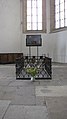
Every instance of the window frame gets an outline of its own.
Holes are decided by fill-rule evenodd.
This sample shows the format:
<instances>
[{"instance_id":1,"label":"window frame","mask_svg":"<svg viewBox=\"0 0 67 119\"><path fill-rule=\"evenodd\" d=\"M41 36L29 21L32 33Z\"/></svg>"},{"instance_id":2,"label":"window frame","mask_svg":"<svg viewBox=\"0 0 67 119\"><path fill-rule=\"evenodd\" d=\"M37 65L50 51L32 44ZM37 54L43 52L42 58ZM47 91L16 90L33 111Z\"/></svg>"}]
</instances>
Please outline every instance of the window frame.
<instances>
[{"instance_id":1,"label":"window frame","mask_svg":"<svg viewBox=\"0 0 67 119\"><path fill-rule=\"evenodd\" d=\"M67 30L67 26L56 28L55 27L55 0L50 0L50 32L58 32L62 31ZM65 9L65 8L64 7L64 9Z\"/></svg>"},{"instance_id":2,"label":"window frame","mask_svg":"<svg viewBox=\"0 0 67 119\"><path fill-rule=\"evenodd\" d=\"M22 15L23 19L23 33L44 33L45 32L46 34L46 0L42 0L42 28L44 29L40 30L27 30L27 0L23 0L23 7L22 5L23 9L23 17Z\"/></svg>"}]
</instances>

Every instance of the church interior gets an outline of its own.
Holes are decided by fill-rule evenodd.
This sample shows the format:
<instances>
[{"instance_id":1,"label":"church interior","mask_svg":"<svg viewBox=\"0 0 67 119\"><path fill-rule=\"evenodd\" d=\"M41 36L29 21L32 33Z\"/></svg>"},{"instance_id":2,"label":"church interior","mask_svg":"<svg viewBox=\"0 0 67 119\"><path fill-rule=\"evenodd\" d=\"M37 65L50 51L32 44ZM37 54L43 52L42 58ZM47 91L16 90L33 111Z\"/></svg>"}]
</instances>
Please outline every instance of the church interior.
<instances>
[{"instance_id":1,"label":"church interior","mask_svg":"<svg viewBox=\"0 0 67 119\"><path fill-rule=\"evenodd\" d=\"M67 0L0 0L0 119L67 119ZM32 79L33 76L33 81Z\"/></svg>"}]
</instances>

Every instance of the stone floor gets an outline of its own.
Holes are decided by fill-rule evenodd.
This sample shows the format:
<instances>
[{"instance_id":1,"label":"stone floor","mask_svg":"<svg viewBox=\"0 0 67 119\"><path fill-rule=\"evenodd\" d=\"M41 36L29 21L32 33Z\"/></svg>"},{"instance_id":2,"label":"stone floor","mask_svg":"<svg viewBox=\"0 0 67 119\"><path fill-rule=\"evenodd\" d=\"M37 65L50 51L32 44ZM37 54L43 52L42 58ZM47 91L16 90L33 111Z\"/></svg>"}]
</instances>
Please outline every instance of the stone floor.
<instances>
[{"instance_id":1,"label":"stone floor","mask_svg":"<svg viewBox=\"0 0 67 119\"><path fill-rule=\"evenodd\" d=\"M61 64L53 63L52 68L52 80L37 80L34 82L33 82L29 80L16 80L15 71L15 65L0 65L0 119L67 119L67 64Z\"/></svg>"}]
</instances>

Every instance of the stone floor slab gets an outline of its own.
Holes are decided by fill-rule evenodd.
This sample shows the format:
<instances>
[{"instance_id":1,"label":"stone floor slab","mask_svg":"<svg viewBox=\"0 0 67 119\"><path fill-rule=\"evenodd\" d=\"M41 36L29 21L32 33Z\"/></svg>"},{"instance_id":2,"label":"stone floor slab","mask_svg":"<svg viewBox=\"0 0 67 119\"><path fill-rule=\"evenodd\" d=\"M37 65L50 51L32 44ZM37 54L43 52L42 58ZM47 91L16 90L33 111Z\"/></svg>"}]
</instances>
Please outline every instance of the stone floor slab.
<instances>
[{"instance_id":1,"label":"stone floor slab","mask_svg":"<svg viewBox=\"0 0 67 119\"><path fill-rule=\"evenodd\" d=\"M32 84L30 80L15 80L15 81L10 83L9 86L13 87L18 86L23 87L21 86L27 87L31 86L32 88L33 84L33 82Z\"/></svg>"},{"instance_id":2,"label":"stone floor slab","mask_svg":"<svg viewBox=\"0 0 67 119\"><path fill-rule=\"evenodd\" d=\"M49 119L67 119L67 97L49 97L51 98L46 98L46 103L49 117Z\"/></svg>"},{"instance_id":3,"label":"stone floor slab","mask_svg":"<svg viewBox=\"0 0 67 119\"><path fill-rule=\"evenodd\" d=\"M4 116L8 107L9 107L9 104L12 103L8 100L9 101L5 100L0 100L0 119L3 119Z\"/></svg>"},{"instance_id":4,"label":"stone floor slab","mask_svg":"<svg viewBox=\"0 0 67 119\"><path fill-rule=\"evenodd\" d=\"M36 96L42 96L55 97L66 96L67 98L67 85L65 86L36 86L36 90L35 88L36 92Z\"/></svg>"},{"instance_id":5,"label":"stone floor slab","mask_svg":"<svg viewBox=\"0 0 67 119\"><path fill-rule=\"evenodd\" d=\"M25 113L24 110L24 106L19 105L21 106L17 105L10 105L10 106L6 113L4 117L4 119L24 119L25 114L24 116Z\"/></svg>"},{"instance_id":6,"label":"stone floor slab","mask_svg":"<svg viewBox=\"0 0 67 119\"><path fill-rule=\"evenodd\" d=\"M21 86L13 87L9 86L11 87L7 86L4 86L6 87L1 87L0 98L3 100L10 100L11 102L11 104L20 104L18 105L22 104L27 105L25 104L30 105L35 105L36 102L35 97L35 91L34 87L19 87Z\"/></svg>"},{"instance_id":7,"label":"stone floor slab","mask_svg":"<svg viewBox=\"0 0 67 119\"><path fill-rule=\"evenodd\" d=\"M36 105L36 100L34 96L17 96L19 95L15 96L15 98L11 100L11 104L14 105Z\"/></svg>"},{"instance_id":8,"label":"stone floor slab","mask_svg":"<svg viewBox=\"0 0 67 119\"><path fill-rule=\"evenodd\" d=\"M46 105L46 101L44 96L36 96L36 105L38 105L45 106Z\"/></svg>"},{"instance_id":9,"label":"stone floor slab","mask_svg":"<svg viewBox=\"0 0 67 119\"><path fill-rule=\"evenodd\" d=\"M16 106L13 105L12 107L11 105L7 111L6 115L5 115L4 119L48 119L48 115L47 110L45 106L23 106L19 105L21 106L15 105Z\"/></svg>"},{"instance_id":10,"label":"stone floor slab","mask_svg":"<svg viewBox=\"0 0 67 119\"><path fill-rule=\"evenodd\" d=\"M48 119L48 114L46 106L26 106L25 109L26 113L25 114L25 119Z\"/></svg>"},{"instance_id":11,"label":"stone floor slab","mask_svg":"<svg viewBox=\"0 0 67 119\"><path fill-rule=\"evenodd\" d=\"M62 64L58 65L53 65L52 68L52 80L37 80L34 82L29 81L31 80L23 80L25 81L20 80L16 80L15 67L15 65L10 64L8 65L0 65L0 100L5 101L5 100L8 101L10 100L11 102L9 103L11 104L6 107L4 102L4 105L0 105L0 119L48 119L48 115L49 117L49 119L67 119L67 69L66 64L62 66ZM0 103L1 104L2 104L2 102ZM3 109L2 107L3 106Z\"/></svg>"}]
</instances>

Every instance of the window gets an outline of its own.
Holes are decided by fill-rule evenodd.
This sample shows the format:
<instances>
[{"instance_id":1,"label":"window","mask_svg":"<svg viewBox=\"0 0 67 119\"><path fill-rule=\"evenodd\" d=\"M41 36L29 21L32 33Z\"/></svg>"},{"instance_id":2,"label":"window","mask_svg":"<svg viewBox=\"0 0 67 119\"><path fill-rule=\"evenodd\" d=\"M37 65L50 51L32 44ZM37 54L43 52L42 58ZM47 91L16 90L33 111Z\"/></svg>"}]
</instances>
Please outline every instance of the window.
<instances>
[{"instance_id":1,"label":"window","mask_svg":"<svg viewBox=\"0 0 67 119\"><path fill-rule=\"evenodd\" d=\"M46 13L45 8L46 8L45 5L45 0L24 0L24 32L36 32L34 31L39 32L41 32L45 31L45 26L46 22L45 17L46 16L45 13Z\"/></svg>"},{"instance_id":2,"label":"window","mask_svg":"<svg viewBox=\"0 0 67 119\"><path fill-rule=\"evenodd\" d=\"M55 0L55 28L59 28L62 27L67 26L67 6L66 8L67 4L67 0Z\"/></svg>"},{"instance_id":3,"label":"window","mask_svg":"<svg viewBox=\"0 0 67 119\"><path fill-rule=\"evenodd\" d=\"M54 18L53 19L51 22L51 26L52 24L51 29L51 30L64 28L67 27L67 0L52 0L50 6L51 4L50 9L51 7L51 13L50 14L52 18L50 19ZM53 8L52 6L53 4ZM52 2L53 2L53 3L52 4Z\"/></svg>"}]
</instances>

